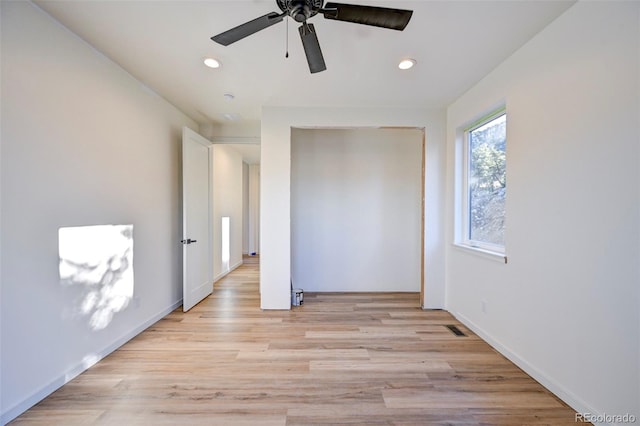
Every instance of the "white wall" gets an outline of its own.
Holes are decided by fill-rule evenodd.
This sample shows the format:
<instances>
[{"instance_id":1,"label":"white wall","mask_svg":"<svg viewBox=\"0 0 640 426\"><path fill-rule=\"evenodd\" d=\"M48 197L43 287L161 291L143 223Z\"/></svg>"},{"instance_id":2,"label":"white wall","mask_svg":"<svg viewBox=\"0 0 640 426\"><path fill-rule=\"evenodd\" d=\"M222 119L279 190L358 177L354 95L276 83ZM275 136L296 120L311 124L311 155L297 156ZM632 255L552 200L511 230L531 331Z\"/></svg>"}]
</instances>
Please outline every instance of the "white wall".
<instances>
[{"instance_id":1,"label":"white wall","mask_svg":"<svg viewBox=\"0 0 640 426\"><path fill-rule=\"evenodd\" d=\"M249 229L250 225L249 214L249 164L243 162L243 208L243 231L242 250L243 254L249 254Z\"/></svg>"},{"instance_id":2,"label":"white wall","mask_svg":"<svg viewBox=\"0 0 640 426\"><path fill-rule=\"evenodd\" d=\"M506 101L507 115L507 202L506 249L509 261L507 265L461 251L449 245L447 268L447 308L579 412L640 415L639 285L640 227L639 196L640 2L579 2L452 105L448 111L449 183L454 179L454 149L458 128L496 105ZM453 241L453 227L449 225L447 242ZM454 217L450 198L448 218ZM481 312L482 301L486 301L486 313Z\"/></svg>"},{"instance_id":3,"label":"white wall","mask_svg":"<svg viewBox=\"0 0 640 426\"><path fill-rule=\"evenodd\" d=\"M1 172L2 219L1 226L1 355L2 423L8 421L139 332L181 304L181 296L180 137L183 125L196 129L196 124L29 2L1 2L2 97L1 132L2 147ZM125 310L116 313L107 328L92 331L86 316L78 315L78 292L60 284L58 266L58 231L60 227L101 224L134 224L134 296Z\"/></svg>"},{"instance_id":4,"label":"white wall","mask_svg":"<svg viewBox=\"0 0 640 426\"><path fill-rule=\"evenodd\" d=\"M211 151L213 158L213 236L214 248L213 253L214 281L218 280L235 268L242 264L243 211L243 168L242 156L234 149L223 144L214 144ZM223 217L230 217L230 259L227 266L222 264L222 229L221 222Z\"/></svg>"},{"instance_id":5,"label":"white wall","mask_svg":"<svg viewBox=\"0 0 640 426\"><path fill-rule=\"evenodd\" d=\"M249 185L248 203L249 209L249 223L248 250L249 254L260 253L260 164L250 164L248 173Z\"/></svg>"},{"instance_id":6,"label":"white wall","mask_svg":"<svg viewBox=\"0 0 640 426\"><path fill-rule=\"evenodd\" d=\"M423 131L416 129L292 129L291 212L291 239L292 277L294 287L313 292L340 291L394 291L419 292L421 279L422 155Z\"/></svg>"},{"instance_id":7,"label":"white wall","mask_svg":"<svg viewBox=\"0 0 640 426\"><path fill-rule=\"evenodd\" d=\"M444 186L443 181L445 162L444 136L445 120L444 111L394 108L300 108L264 107L262 116L261 153L261 303L262 309L290 309L290 290L291 252L290 217L291 127L374 127L378 126L426 128L425 229L425 307L444 307L444 228L443 224L444 198Z\"/></svg>"}]
</instances>

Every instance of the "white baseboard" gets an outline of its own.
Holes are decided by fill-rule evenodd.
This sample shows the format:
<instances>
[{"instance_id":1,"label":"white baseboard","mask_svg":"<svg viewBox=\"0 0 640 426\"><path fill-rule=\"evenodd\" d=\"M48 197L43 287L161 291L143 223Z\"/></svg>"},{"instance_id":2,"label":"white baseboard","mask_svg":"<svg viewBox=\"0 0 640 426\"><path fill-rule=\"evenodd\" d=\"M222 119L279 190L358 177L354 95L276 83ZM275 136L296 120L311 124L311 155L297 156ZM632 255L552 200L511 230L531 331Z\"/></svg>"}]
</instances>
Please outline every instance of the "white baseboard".
<instances>
[{"instance_id":1,"label":"white baseboard","mask_svg":"<svg viewBox=\"0 0 640 426\"><path fill-rule=\"evenodd\" d=\"M154 315L100 351L96 352L89 361L84 360L27 398L8 409L0 415L0 424L5 425L64 385L119 348L158 321L166 316L177 308L182 305L182 298L169 307Z\"/></svg>"},{"instance_id":2,"label":"white baseboard","mask_svg":"<svg viewBox=\"0 0 640 426\"><path fill-rule=\"evenodd\" d=\"M215 276L213 281L214 283L220 280L243 264L243 260L240 260L240 261L233 265L232 265L228 271L222 273Z\"/></svg>"},{"instance_id":3,"label":"white baseboard","mask_svg":"<svg viewBox=\"0 0 640 426\"><path fill-rule=\"evenodd\" d=\"M484 331L472 321L460 313L449 311L453 316L480 337L491 346L554 394L572 408L578 413L589 413L596 417L603 417L599 411L590 406L577 396L563 387L554 380L543 373L525 359L514 352ZM609 425L609 423L594 423L597 425Z\"/></svg>"}]
</instances>

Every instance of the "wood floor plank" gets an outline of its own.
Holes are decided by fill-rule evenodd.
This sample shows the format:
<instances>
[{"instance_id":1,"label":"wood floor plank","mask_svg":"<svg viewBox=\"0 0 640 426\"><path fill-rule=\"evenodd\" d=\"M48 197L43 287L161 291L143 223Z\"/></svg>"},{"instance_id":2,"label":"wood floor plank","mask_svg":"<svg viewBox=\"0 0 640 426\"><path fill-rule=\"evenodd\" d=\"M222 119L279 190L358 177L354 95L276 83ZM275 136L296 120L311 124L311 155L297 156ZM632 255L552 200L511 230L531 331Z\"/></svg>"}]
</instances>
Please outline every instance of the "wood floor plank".
<instances>
[{"instance_id":1,"label":"wood floor plank","mask_svg":"<svg viewBox=\"0 0 640 426\"><path fill-rule=\"evenodd\" d=\"M303 305L288 311L261 311L259 296L259 262L257 257L246 257L243 265L215 284L214 293L187 313L176 310L13 421L11 425L261 425L272 426L315 425L573 425L575 412L443 310L425 311L419 308L419 293L306 293ZM446 325L456 325L466 336L458 337Z\"/></svg>"},{"instance_id":2,"label":"wood floor plank","mask_svg":"<svg viewBox=\"0 0 640 426\"><path fill-rule=\"evenodd\" d=\"M555 398L543 392L535 391L524 392L517 390L510 392L501 391L481 392L457 392L437 390L425 392L418 392L414 390L400 389L383 390L383 396L387 407L396 408L419 408L426 405L437 408L455 408L464 404L465 408L498 408L513 409L528 408L533 409L562 407L562 403Z\"/></svg>"},{"instance_id":3,"label":"wood floor plank","mask_svg":"<svg viewBox=\"0 0 640 426\"><path fill-rule=\"evenodd\" d=\"M397 359L384 362L368 362L366 361L354 362L350 360L324 360L320 361L314 360L310 361L310 371L330 371L346 373L349 372L372 372L378 374L382 372L386 375L396 375L403 372L411 374L438 371L452 371L450 365L444 361L421 361L417 362L399 361Z\"/></svg>"},{"instance_id":4,"label":"wood floor plank","mask_svg":"<svg viewBox=\"0 0 640 426\"><path fill-rule=\"evenodd\" d=\"M311 349L292 349L286 350L272 349L264 351L243 351L238 354L237 359L242 360L277 360L292 361L302 359L308 361L317 360L338 359L342 360L365 359L369 359L369 354L367 350L363 349L330 349L315 348Z\"/></svg>"}]
</instances>

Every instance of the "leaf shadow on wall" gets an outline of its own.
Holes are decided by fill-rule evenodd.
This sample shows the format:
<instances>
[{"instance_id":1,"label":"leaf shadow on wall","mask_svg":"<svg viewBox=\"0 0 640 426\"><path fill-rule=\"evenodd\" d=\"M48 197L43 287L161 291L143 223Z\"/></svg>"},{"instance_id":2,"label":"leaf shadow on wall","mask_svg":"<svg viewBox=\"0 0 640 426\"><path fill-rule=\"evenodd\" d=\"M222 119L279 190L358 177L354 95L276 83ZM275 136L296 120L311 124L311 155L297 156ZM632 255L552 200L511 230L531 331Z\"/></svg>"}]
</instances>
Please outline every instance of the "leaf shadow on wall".
<instances>
[{"instance_id":1,"label":"leaf shadow on wall","mask_svg":"<svg viewBox=\"0 0 640 426\"><path fill-rule=\"evenodd\" d=\"M96 331L104 329L111 323L115 314L124 310L133 298L134 284L133 261L133 225L99 225L95 226L65 227L59 229L59 264L60 284L64 287L71 289L74 295L72 306L68 313L73 318L87 319L90 329Z\"/></svg>"}]
</instances>

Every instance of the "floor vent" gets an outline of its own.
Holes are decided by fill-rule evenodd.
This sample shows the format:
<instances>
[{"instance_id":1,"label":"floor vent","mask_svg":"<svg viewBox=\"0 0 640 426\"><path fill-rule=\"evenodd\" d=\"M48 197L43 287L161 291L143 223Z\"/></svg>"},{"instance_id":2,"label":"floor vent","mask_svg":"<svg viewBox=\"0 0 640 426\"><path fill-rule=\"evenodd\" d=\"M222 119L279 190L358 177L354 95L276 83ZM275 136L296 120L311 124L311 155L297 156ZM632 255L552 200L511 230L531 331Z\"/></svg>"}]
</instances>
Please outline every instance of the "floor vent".
<instances>
[{"instance_id":1,"label":"floor vent","mask_svg":"<svg viewBox=\"0 0 640 426\"><path fill-rule=\"evenodd\" d=\"M455 335L459 337L466 337L466 335L455 325L446 325L447 328Z\"/></svg>"}]
</instances>

